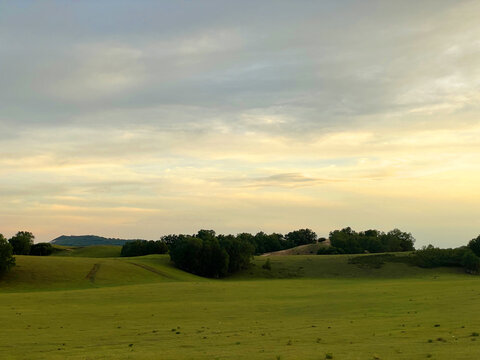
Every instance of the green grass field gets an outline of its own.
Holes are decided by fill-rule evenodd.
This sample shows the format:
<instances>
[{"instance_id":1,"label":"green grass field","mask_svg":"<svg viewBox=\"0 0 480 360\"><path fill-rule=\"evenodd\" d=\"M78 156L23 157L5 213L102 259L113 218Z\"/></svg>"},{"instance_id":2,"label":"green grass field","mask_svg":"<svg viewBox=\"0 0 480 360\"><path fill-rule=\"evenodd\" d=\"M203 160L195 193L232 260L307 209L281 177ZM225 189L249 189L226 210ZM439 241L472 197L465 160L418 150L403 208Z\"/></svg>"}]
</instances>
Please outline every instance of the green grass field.
<instances>
[{"instance_id":1,"label":"green grass field","mask_svg":"<svg viewBox=\"0 0 480 360\"><path fill-rule=\"evenodd\" d=\"M480 317L476 314L480 303L480 278L465 274L455 269L422 269L399 263L388 263L379 269L367 268L348 263L348 256L271 256L272 271L261 269L266 257L257 257L253 268L226 280L209 280L187 274L172 267L166 255L133 258L35 257L17 257L17 267L0 281L0 322L3 326L3 335L0 339L0 359L325 359L328 353L335 359L476 359L480 351Z\"/></svg>"}]
</instances>

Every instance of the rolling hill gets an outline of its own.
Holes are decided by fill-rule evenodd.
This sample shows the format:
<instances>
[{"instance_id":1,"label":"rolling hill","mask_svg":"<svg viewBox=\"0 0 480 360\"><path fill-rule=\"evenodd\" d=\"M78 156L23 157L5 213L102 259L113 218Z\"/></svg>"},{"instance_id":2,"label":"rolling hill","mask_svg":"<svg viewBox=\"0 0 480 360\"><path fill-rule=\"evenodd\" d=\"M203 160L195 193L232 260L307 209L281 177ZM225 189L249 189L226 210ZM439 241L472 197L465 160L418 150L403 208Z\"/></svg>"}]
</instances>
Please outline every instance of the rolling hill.
<instances>
[{"instance_id":1,"label":"rolling hill","mask_svg":"<svg viewBox=\"0 0 480 360\"><path fill-rule=\"evenodd\" d=\"M107 238L99 236L93 235L62 235L50 241L51 244L66 246L80 246L103 245L122 245L130 241L141 240L143 239L127 239Z\"/></svg>"},{"instance_id":2,"label":"rolling hill","mask_svg":"<svg viewBox=\"0 0 480 360\"><path fill-rule=\"evenodd\" d=\"M3 329L9 336L0 337L0 359L155 359L160 355L164 360L209 359L241 360L300 359L409 359L430 358L439 360L458 359L475 359L480 349L480 341L476 341L480 330L480 322L476 314L480 292L478 278L455 268L422 269L398 262L386 262L380 267L373 267L351 263L349 255L312 255L255 257L253 267L226 279L205 279L176 269L170 262L168 255L152 255L128 258L108 258L92 257L111 254L111 249L100 246L71 249L77 256L17 256L17 266L0 280L0 304ZM270 270L263 267L267 259L271 264Z\"/></svg>"}]
</instances>

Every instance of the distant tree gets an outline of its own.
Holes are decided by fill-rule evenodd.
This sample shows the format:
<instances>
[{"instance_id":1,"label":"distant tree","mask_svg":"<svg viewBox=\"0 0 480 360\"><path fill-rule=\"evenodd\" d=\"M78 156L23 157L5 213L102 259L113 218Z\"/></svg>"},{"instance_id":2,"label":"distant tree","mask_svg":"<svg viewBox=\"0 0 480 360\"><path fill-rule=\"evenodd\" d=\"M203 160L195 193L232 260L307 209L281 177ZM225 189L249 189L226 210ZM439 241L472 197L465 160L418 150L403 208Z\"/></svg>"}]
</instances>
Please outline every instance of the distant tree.
<instances>
[{"instance_id":1,"label":"distant tree","mask_svg":"<svg viewBox=\"0 0 480 360\"><path fill-rule=\"evenodd\" d=\"M164 242L167 246L169 248L174 245L175 242L178 241L179 236L183 236L181 235L169 234L170 235L165 235L161 237L162 242Z\"/></svg>"},{"instance_id":2,"label":"distant tree","mask_svg":"<svg viewBox=\"0 0 480 360\"><path fill-rule=\"evenodd\" d=\"M295 246L306 245L306 244L315 243L317 240L317 236L315 232L314 233L311 229L305 228L307 229L301 229L290 232L287 234L285 236L286 241L291 243Z\"/></svg>"},{"instance_id":3,"label":"distant tree","mask_svg":"<svg viewBox=\"0 0 480 360\"><path fill-rule=\"evenodd\" d=\"M208 238L203 241L201 253L200 270L197 274L208 277L216 278L225 277L228 273L229 267L229 256L226 250L221 246L216 238Z\"/></svg>"},{"instance_id":4,"label":"distant tree","mask_svg":"<svg viewBox=\"0 0 480 360\"><path fill-rule=\"evenodd\" d=\"M30 249L33 244L34 236L31 232L23 231L19 231L16 235L9 239L9 243L12 245L13 249L13 253L16 255L29 255L30 253Z\"/></svg>"},{"instance_id":5,"label":"distant tree","mask_svg":"<svg viewBox=\"0 0 480 360\"><path fill-rule=\"evenodd\" d=\"M202 259L201 254L203 246L203 242L202 239L191 236L186 235L181 237L175 242L175 246L171 248L169 253L172 261L177 267L190 273L199 274L201 268L200 264Z\"/></svg>"},{"instance_id":6,"label":"distant tree","mask_svg":"<svg viewBox=\"0 0 480 360\"><path fill-rule=\"evenodd\" d=\"M355 254L365 252L360 245L358 239L358 234L349 227L347 227L340 230L335 230L329 233L329 237L331 246L342 250L345 254Z\"/></svg>"},{"instance_id":7,"label":"distant tree","mask_svg":"<svg viewBox=\"0 0 480 360\"><path fill-rule=\"evenodd\" d=\"M211 240L215 239L216 235L216 234L214 230L209 230L201 229L203 230L199 230L195 237L199 238L203 240Z\"/></svg>"},{"instance_id":8,"label":"distant tree","mask_svg":"<svg viewBox=\"0 0 480 360\"><path fill-rule=\"evenodd\" d=\"M171 259L175 266L183 270L202 276L217 278L223 277L227 275L248 267L251 263L255 248L252 242L253 236L249 236L244 233L238 236L228 235L216 235L213 230L200 230L197 234L192 236L184 235L179 235L172 244L169 251Z\"/></svg>"},{"instance_id":9,"label":"distant tree","mask_svg":"<svg viewBox=\"0 0 480 360\"><path fill-rule=\"evenodd\" d=\"M479 272L480 268L480 258L476 255L470 250L467 251L466 250L462 258L462 264L465 269L468 273L476 274Z\"/></svg>"},{"instance_id":10,"label":"distant tree","mask_svg":"<svg viewBox=\"0 0 480 360\"><path fill-rule=\"evenodd\" d=\"M168 252L168 247L166 243L162 240L153 241L153 240L148 241L144 240L137 240L131 241L125 243L122 247L121 252L121 256L129 257L142 256L152 254L164 254Z\"/></svg>"},{"instance_id":11,"label":"distant tree","mask_svg":"<svg viewBox=\"0 0 480 360\"><path fill-rule=\"evenodd\" d=\"M0 236L0 275L9 271L11 267L15 265L15 259L13 256L13 249L11 245L5 238L1 233Z\"/></svg>"},{"instance_id":12,"label":"distant tree","mask_svg":"<svg viewBox=\"0 0 480 360\"><path fill-rule=\"evenodd\" d=\"M468 247L472 250L475 255L480 256L480 235L468 242Z\"/></svg>"},{"instance_id":13,"label":"distant tree","mask_svg":"<svg viewBox=\"0 0 480 360\"><path fill-rule=\"evenodd\" d=\"M39 243L32 245L30 249L30 255L41 256L47 256L52 254L54 250L53 246L49 243Z\"/></svg>"},{"instance_id":14,"label":"distant tree","mask_svg":"<svg viewBox=\"0 0 480 360\"><path fill-rule=\"evenodd\" d=\"M225 236L219 235L218 238L220 244L226 251L229 257L228 272L233 273L238 271L242 269L246 269L251 263L255 249L254 245L248 240L230 235Z\"/></svg>"},{"instance_id":15,"label":"distant tree","mask_svg":"<svg viewBox=\"0 0 480 360\"><path fill-rule=\"evenodd\" d=\"M387 245L387 251L397 252L406 251L411 251L415 250L414 247L415 239L411 233L403 232L398 229L394 229L385 234Z\"/></svg>"}]
</instances>

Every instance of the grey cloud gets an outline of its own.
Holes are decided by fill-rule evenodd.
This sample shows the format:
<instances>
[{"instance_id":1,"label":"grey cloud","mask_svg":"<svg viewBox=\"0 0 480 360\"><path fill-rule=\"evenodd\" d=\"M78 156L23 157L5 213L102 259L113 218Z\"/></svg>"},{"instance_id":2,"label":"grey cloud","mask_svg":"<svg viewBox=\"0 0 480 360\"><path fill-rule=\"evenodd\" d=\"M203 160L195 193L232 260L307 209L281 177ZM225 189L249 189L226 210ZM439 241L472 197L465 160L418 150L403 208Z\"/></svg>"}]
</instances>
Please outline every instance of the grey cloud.
<instances>
[{"instance_id":1,"label":"grey cloud","mask_svg":"<svg viewBox=\"0 0 480 360\"><path fill-rule=\"evenodd\" d=\"M402 113L423 106L431 106L447 100L451 92L442 88L438 81L454 75L457 82L465 82L459 91L477 90L475 80L479 75L473 66L465 66L462 73L453 73L458 62L477 63L480 53L474 51L463 55L461 47L456 56L438 58L451 45L468 46L468 42L458 42L458 38L466 37L475 25L467 21L478 7L475 3L450 1L400 2L290 2L286 1L244 2L207 1L200 4L189 2L143 2L141 7L133 2L107 2L51 3L47 6L5 5L1 16L1 53L0 119L13 130L28 126L102 126L119 127L131 125L189 129L192 125L199 131L210 131L212 122L220 122L234 131L263 131L295 136L351 126L365 117L383 117L394 112ZM284 121L273 125L244 121L244 115L252 112L284 115ZM125 115L105 116L116 112Z\"/></svg>"}]
</instances>

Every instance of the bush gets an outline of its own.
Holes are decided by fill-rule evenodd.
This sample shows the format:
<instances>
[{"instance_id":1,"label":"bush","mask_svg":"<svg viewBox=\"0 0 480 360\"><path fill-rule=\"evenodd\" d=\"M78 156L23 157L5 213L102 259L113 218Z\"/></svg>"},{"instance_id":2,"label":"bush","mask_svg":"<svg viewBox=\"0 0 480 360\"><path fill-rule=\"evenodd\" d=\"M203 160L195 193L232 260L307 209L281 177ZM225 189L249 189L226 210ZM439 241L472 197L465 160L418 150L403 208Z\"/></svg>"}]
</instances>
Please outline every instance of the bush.
<instances>
[{"instance_id":1,"label":"bush","mask_svg":"<svg viewBox=\"0 0 480 360\"><path fill-rule=\"evenodd\" d=\"M1 275L9 271L11 267L15 265L15 259L13 256L13 249L11 245L5 238L1 233L0 235L0 275Z\"/></svg>"},{"instance_id":2,"label":"bush","mask_svg":"<svg viewBox=\"0 0 480 360\"><path fill-rule=\"evenodd\" d=\"M54 251L54 250L53 246L49 243L39 243L31 246L30 251L30 255L41 256L46 256L51 255Z\"/></svg>"},{"instance_id":3,"label":"bush","mask_svg":"<svg viewBox=\"0 0 480 360\"><path fill-rule=\"evenodd\" d=\"M267 258L267 259L263 265L262 266L263 269L267 270L271 270L271 263L269 258Z\"/></svg>"},{"instance_id":4,"label":"bush","mask_svg":"<svg viewBox=\"0 0 480 360\"><path fill-rule=\"evenodd\" d=\"M329 255L344 254L344 253L343 249L338 248L331 246L327 247L322 247L318 249L317 254L318 255Z\"/></svg>"}]
</instances>

